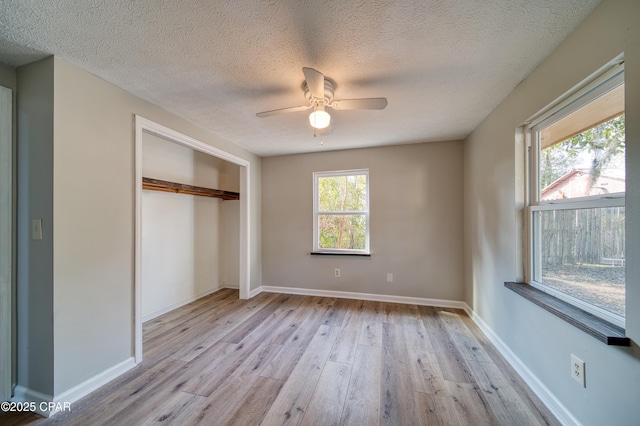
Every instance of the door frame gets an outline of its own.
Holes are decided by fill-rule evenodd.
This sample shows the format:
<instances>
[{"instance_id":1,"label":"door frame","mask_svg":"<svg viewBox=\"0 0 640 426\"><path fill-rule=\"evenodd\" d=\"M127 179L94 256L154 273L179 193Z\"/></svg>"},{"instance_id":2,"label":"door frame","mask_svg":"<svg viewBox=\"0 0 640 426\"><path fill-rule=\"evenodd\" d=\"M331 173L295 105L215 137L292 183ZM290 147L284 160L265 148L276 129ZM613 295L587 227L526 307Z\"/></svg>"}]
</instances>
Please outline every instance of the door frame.
<instances>
[{"instance_id":1,"label":"door frame","mask_svg":"<svg viewBox=\"0 0 640 426\"><path fill-rule=\"evenodd\" d=\"M135 192L135 226L134 297L134 355L136 363L140 363L142 359L142 279L141 275L142 229L141 217L142 207L142 142L143 132L155 135L192 149L240 166L240 209L239 232L240 236L239 245L239 299L248 299L250 295L250 222L251 218L250 201L251 197L250 172L250 162L242 158L140 116L135 114L135 176L134 180Z\"/></svg>"},{"instance_id":2,"label":"door frame","mask_svg":"<svg viewBox=\"0 0 640 426\"><path fill-rule=\"evenodd\" d=\"M14 214L13 191L14 183L13 116L13 90L0 85L0 210L0 401L7 401L11 399L13 383L13 328L14 324L13 305L14 297L13 293L14 279L14 237L13 228Z\"/></svg>"}]
</instances>

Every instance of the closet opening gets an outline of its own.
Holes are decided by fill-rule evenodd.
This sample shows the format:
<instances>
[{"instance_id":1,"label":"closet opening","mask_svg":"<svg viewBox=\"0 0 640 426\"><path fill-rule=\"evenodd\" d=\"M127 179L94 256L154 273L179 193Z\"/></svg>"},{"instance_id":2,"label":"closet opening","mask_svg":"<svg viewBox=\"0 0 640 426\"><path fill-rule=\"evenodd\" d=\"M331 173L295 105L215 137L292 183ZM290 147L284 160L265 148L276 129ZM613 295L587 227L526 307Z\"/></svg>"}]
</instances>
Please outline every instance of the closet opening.
<instances>
[{"instance_id":1,"label":"closet opening","mask_svg":"<svg viewBox=\"0 0 640 426\"><path fill-rule=\"evenodd\" d=\"M135 363L142 362L142 323L224 288L237 288L241 299L249 299L249 240L248 236L249 210L249 162L226 152L136 115L136 165L135 300Z\"/></svg>"}]
</instances>

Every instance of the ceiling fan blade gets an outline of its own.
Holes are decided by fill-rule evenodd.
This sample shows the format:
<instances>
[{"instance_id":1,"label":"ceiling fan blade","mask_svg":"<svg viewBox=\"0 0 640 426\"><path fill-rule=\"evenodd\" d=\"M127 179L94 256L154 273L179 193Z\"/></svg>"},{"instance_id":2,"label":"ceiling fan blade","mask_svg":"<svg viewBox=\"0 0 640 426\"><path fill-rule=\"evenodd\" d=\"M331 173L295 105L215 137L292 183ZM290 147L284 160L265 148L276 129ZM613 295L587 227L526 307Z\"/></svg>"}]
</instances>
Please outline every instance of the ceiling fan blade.
<instances>
[{"instance_id":1,"label":"ceiling fan blade","mask_svg":"<svg viewBox=\"0 0 640 426\"><path fill-rule=\"evenodd\" d=\"M388 104L387 98L362 98L360 99L343 99L332 102L329 106L334 109L339 110L381 110L385 108Z\"/></svg>"},{"instance_id":2,"label":"ceiling fan blade","mask_svg":"<svg viewBox=\"0 0 640 426\"><path fill-rule=\"evenodd\" d=\"M304 105L306 106L301 106L291 107L273 110L262 112L257 113L256 116L259 117L267 117L280 114L301 111L303 111L311 108L311 105Z\"/></svg>"},{"instance_id":3,"label":"ceiling fan blade","mask_svg":"<svg viewBox=\"0 0 640 426\"><path fill-rule=\"evenodd\" d=\"M316 70L308 67L303 67L303 71L305 78L309 91L313 97L322 99L324 96L325 79L323 74Z\"/></svg>"}]
</instances>

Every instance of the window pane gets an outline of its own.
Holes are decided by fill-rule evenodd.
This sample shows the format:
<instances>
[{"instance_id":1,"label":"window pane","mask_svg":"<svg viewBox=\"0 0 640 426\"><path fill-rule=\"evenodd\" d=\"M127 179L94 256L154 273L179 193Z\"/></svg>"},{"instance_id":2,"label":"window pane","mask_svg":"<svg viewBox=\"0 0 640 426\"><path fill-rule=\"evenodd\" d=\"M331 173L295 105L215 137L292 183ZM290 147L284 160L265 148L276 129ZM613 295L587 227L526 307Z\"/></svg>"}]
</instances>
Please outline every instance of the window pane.
<instances>
[{"instance_id":1,"label":"window pane","mask_svg":"<svg viewBox=\"0 0 640 426\"><path fill-rule=\"evenodd\" d=\"M595 208L571 210L539 211L535 222L539 224L538 239L540 247L537 251L539 258L535 260L539 265L537 269L541 275L536 280L549 287L621 316L625 317L625 210L623 206L612 208Z\"/></svg>"},{"instance_id":2,"label":"window pane","mask_svg":"<svg viewBox=\"0 0 640 426\"><path fill-rule=\"evenodd\" d=\"M324 249L348 249L361 250L365 249L366 220L365 215L358 214L346 215L338 215L322 214L318 216L318 240L319 248Z\"/></svg>"},{"instance_id":3,"label":"window pane","mask_svg":"<svg viewBox=\"0 0 640 426\"><path fill-rule=\"evenodd\" d=\"M320 177L318 180L318 205L319 211L366 211L366 191L367 187L366 180L366 175L350 175L345 176Z\"/></svg>"},{"instance_id":4,"label":"window pane","mask_svg":"<svg viewBox=\"0 0 640 426\"><path fill-rule=\"evenodd\" d=\"M553 200L625 192L625 116L621 115L581 132L569 138L549 146L541 150L539 158L540 194L540 200ZM572 119L572 114L559 122Z\"/></svg>"},{"instance_id":5,"label":"window pane","mask_svg":"<svg viewBox=\"0 0 640 426\"><path fill-rule=\"evenodd\" d=\"M625 192L625 146L624 83L595 98L570 114L536 132L539 144L538 161L540 200L554 200Z\"/></svg>"}]
</instances>

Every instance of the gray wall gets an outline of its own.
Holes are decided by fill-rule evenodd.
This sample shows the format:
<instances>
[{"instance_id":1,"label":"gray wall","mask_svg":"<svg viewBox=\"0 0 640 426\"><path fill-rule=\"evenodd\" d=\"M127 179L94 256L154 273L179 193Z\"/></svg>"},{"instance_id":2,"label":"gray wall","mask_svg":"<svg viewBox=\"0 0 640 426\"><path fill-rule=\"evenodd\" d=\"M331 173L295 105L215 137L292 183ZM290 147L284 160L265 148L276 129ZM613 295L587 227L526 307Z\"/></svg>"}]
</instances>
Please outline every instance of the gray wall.
<instances>
[{"instance_id":1,"label":"gray wall","mask_svg":"<svg viewBox=\"0 0 640 426\"><path fill-rule=\"evenodd\" d=\"M15 288L16 271L15 258L15 237L16 212L15 208L16 192L16 138L16 91L17 85L15 69L0 63L0 84L3 90L10 89L6 96L12 98L7 110L3 109L0 121L4 127L3 132L7 129L11 132L8 139L4 139L4 133L0 138L0 161L2 162L0 172L0 298L0 381L0 400L6 400L11 394L11 388L15 385L16 375L16 353Z\"/></svg>"},{"instance_id":2,"label":"gray wall","mask_svg":"<svg viewBox=\"0 0 640 426\"><path fill-rule=\"evenodd\" d=\"M15 69L4 64L0 63L0 85L15 90L17 87L16 71Z\"/></svg>"},{"instance_id":3,"label":"gray wall","mask_svg":"<svg viewBox=\"0 0 640 426\"><path fill-rule=\"evenodd\" d=\"M465 300L506 345L579 421L586 425L637 424L640 418L640 296L640 167L640 67L640 2L625 0L604 0L584 22L528 77L513 91L465 141ZM626 99L627 181L626 216L627 294L627 334L634 342L631 348L610 347L605 345L505 288L502 282L522 279L522 225L521 220L523 149L514 142L515 131L524 121L587 77L621 52L625 53ZM586 390L571 379L569 366L572 352L586 362Z\"/></svg>"},{"instance_id":4,"label":"gray wall","mask_svg":"<svg viewBox=\"0 0 640 426\"><path fill-rule=\"evenodd\" d=\"M18 233L17 295L18 357L17 385L48 395L53 395L54 386L53 315L53 147L54 118L53 101L54 92L53 59L49 58L17 69L18 157ZM42 218L43 240L31 240L31 219Z\"/></svg>"},{"instance_id":5,"label":"gray wall","mask_svg":"<svg viewBox=\"0 0 640 426\"><path fill-rule=\"evenodd\" d=\"M284 156L263 158L263 285L366 293L452 300L463 300L462 256L462 142L441 142ZM370 168L370 225L371 257L311 256L312 242L313 172L350 169ZM388 272L394 273L394 283L388 284L385 278ZM334 278L334 268L341 268L341 278Z\"/></svg>"}]
</instances>

